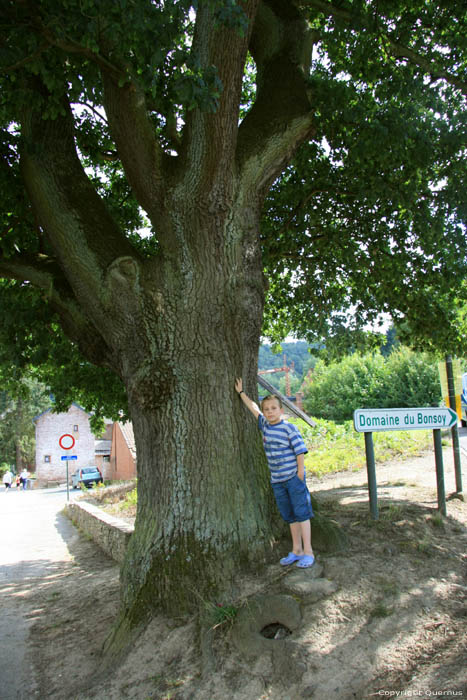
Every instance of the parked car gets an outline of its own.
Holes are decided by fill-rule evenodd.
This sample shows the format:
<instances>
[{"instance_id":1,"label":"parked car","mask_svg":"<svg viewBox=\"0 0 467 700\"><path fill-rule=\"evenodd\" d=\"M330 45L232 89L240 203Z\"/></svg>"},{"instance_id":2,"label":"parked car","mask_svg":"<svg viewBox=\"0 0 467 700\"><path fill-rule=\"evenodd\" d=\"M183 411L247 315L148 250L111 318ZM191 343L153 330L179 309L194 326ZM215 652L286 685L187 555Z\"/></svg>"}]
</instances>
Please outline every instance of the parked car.
<instances>
[{"instance_id":1,"label":"parked car","mask_svg":"<svg viewBox=\"0 0 467 700\"><path fill-rule=\"evenodd\" d=\"M99 483L103 483L103 478L101 473L99 469L95 466L89 466L87 467L79 468L73 473L72 478L72 485L74 489L78 488L82 484L88 488L94 485Z\"/></svg>"}]
</instances>

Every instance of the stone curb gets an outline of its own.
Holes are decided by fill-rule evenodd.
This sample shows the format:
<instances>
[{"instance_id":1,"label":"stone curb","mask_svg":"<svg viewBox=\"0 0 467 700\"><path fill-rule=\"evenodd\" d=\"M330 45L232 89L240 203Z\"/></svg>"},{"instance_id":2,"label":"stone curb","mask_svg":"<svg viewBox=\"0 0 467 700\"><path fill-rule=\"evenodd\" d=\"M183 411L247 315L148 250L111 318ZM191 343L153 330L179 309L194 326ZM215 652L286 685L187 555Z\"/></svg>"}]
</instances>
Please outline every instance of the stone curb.
<instances>
[{"instance_id":1,"label":"stone curb","mask_svg":"<svg viewBox=\"0 0 467 700\"><path fill-rule=\"evenodd\" d=\"M122 564L129 540L134 530L134 526L116 517L109 514L92 504L85 502L79 503L70 503L65 506L65 513L78 528L87 535L113 559Z\"/></svg>"}]
</instances>

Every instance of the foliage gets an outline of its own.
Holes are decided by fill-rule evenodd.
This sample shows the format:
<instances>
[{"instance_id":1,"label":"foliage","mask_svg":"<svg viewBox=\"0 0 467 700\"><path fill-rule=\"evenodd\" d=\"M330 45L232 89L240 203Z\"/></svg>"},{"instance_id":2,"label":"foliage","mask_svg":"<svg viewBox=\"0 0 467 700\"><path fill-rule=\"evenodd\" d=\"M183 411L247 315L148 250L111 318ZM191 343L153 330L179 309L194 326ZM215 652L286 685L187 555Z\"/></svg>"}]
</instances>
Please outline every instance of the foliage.
<instances>
[{"instance_id":1,"label":"foliage","mask_svg":"<svg viewBox=\"0 0 467 700\"><path fill-rule=\"evenodd\" d=\"M411 341L455 353L462 344L464 327L455 311L465 307L467 288L459 283L466 274L465 193L465 5L461 2L328 3L296 0L293 4L313 29L315 46L308 84L314 118L313 132L271 188L265 204L260 235L266 277L269 283L264 331L272 340L282 340L290 331L312 343L326 341L328 352L368 349L368 342L380 343L361 328L381 312L391 313ZM78 155L92 184L120 231L143 258L153 258L160 253L159 234L131 188L103 106L103 75L111 75L121 88L130 84L143 95L154 132L165 154L175 154L192 113L215 114L228 86L222 83L217 66L192 48L197 18L204 10L203 3L96 0L44 0L20 3L8 1L1 6L0 184L2 193L0 250L3 262L36 254L54 260L54 252L34 212L20 173L19 161L23 132L20 122L25 104L39 104L44 122L60 118L71 104ZM121 383L107 367L96 369L82 359L78 339L64 340L60 326L63 321L51 308L47 293L37 293L6 265L2 273L19 279L1 290L2 324L11 309L15 327L4 333L3 356L27 348L28 366L42 368L58 401L64 406L72 397L87 409L109 416L127 408ZM207 5L213 10L212 32L221 27L243 37L248 27L245 11L236 2L217 0ZM247 53L239 119L249 118L262 77L252 53ZM27 365L16 360L17 374Z\"/></svg>"},{"instance_id":2,"label":"foliage","mask_svg":"<svg viewBox=\"0 0 467 700\"><path fill-rule=\"evenodd\" d=\"M310 361L310 351L311 347L306 341L299 341L295 342L282 342L278 347L263 343L260 347L258 359L258 370L278 368L284 365L284 354L286 357L286 362L289 367L294 363L294 370L299 376L303 375Z\"/></svg>"},{"instance_id":3,"label":"foliage","mask_svg":"<svg viewBox=\"0 0 467 700\"><path fill-rule=\"evenodd\" d=\"M435 303L427 307L424 313L403 319L398 323L397 330L400 341L414 348L432 352L438 352L443 348L446 354L452 354L454 348L458 348L458 355L465 356L465 339L467 332L467 305L465 301L465 293L467 286L465 278L459 277L453 281L454 297L441 295L437 298ZM430 324L432 328L431 334L426 334L422 331L425 324ZM446 335L450 336L449 344L445 343L440 339Z\"/></svg>"},{"instance_id":4,"label":"foliage","mask_svg":"<svg viewBox=\"0 0 467 700\"><path fill-rule=\"evenodd\" d=\"M382 408L438 405L441 398L437 367L432 357L423 353L419 354L403 347L395 351L386 359L380 354L352 355L326 366L323 362L319 362L315 368L311 382L305 390L304 405L307 412L311 415L336 421L349 420L357 408Z\"/></svg>"},{"instance_id":5,"label":"foliage","mask_svg":"<svg viewBox=\"0 0 467 700\"><path fill-rule=\"evenodd\" d=\"M92 429L97 433L102 432L102 417L117 420L125 420L128 416L127 400L121 380L110 370L92 364L84 359L77 344L69 340L63 332L58 317L44 300L38 290L31 285L18 285L10 281L0 280L0 387L15 397L20 390L27 389L30 381L41 383L54 398L53 411L66 412L72 403L76 402L91 414L90 420Z\"/></svg>"},{"instance_id":6,"label":"foliage","mask_svg":"<svg viewBox=\"0 0 467 700\"><path fill-rule=\"evenodd\" d=\"M26 465L33 465L35 461L35 427L33 421L34 417L52 405L45 386L40 384L36 379L32 378L27 379L23 378L14 385L11 393L0 391L0 451L2 458L12 465L16 464L16 471L20 471Z\"/></svg>"},{"instance_id":7,"label":"foliage","mask_svg":"<svg viewBox=\"0 0 467 700\"><path fill-rule=\"evenodd\" d=\"M381 354L385 357L389 356L393 349L397 349L400 345L400 341L398 335L397 330L393 325L386 331L386 339L384 343L381 347Z\"/></svg>"},{"instance_id":8,"label":"foliage","mask_svg":"<svg viewBox=\"0 0 467 700\"><path fill-rule=\"evenodd\" d=\"M266 318L268 332L273 339L292 332L311 342L325 338L328 350L334 342L361 349L363 323L377 320L379 311L390 313L397 322L409 321L412 339L447 352L461 353L462 339L452 306L466 304L465 273L465 135L466 114L462 95L452 86L441 86L440 78L447 53L455 52L465 77L465 39L460 39L460 27L466 27L466 11L460 4L410 3L410 7L397 3L340 3L330 18L321 2L323 16L311 14L321 38L309 85L317 99L316 138L303 144L293 162L270 190L264 214L262 236L267 270L271 281ZM408 43L403 67L391 50L396 42ZM421 54L433 61L431 79L420 71L422 64L428 67ZM448 18L451 11L459 17L453 24ZM414 64L410 61L411 50L419 55ZM446 48L453 40L458 48Z\"/></svg>"},{"instance_id":9,"label":"foliage","mask_svg":"<svg viewBox=\"0 0 467 700\"><path fill-rule=\"evenodd\" d=\"M284 367L284 357L286 365L290 368L289 377L291 396L300 390L304 379L307 374L315 365L317 361L316 357L310 354L312 350L311 346L304 341L298 341L294 342L286 342L276 346L265 344L260 346L258 361L258 371ZM277 372L275 373L268 373L265 378L270 383L285 395L287 395L286 386L286 377L285 372ZM258 391L260 396L264 394L264 389L258 384Z\"/></svg>"}]
</instances>

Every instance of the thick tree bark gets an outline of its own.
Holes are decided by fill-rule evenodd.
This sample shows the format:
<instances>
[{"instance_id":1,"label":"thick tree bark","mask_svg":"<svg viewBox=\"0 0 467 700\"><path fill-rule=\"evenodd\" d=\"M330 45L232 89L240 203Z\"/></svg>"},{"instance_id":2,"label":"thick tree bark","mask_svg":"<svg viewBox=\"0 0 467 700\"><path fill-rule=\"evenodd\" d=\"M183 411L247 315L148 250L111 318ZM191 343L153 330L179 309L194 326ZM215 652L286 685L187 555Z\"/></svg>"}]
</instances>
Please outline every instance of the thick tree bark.
<instances>
[{"instance_id":1,"label":"thick tree bark","mask_svg":"<svg viewBox=\"0 0 467 700\"><path fill-rule=\"evenodd\" d=\"M260 208L251 221L253 206L232 207L237 216L227 216L221 207L210 215L208 203L202 218L190 210L172 216L175 227L182 227L186 244L178 259L158 261L157 271L151 266L140 275L141 302L133 317L134 327L118 353L123 359L122 374L127 386L138 454L138 512L135 531L122 572L123 612L122 628L126 637L128 628L142 621L150 609L160 606L174 613L193 609L206 600L218 600L232 592L235 573L244 565L265 561L278 525L259 433L254 421L239 401L233 387L234 377L243 375L250 392L254 392L263 303L261 260L257 246L249 237ZM129 299L122 286L128 279L113 278L115 299Z\"/></svg>"}]
</instances>

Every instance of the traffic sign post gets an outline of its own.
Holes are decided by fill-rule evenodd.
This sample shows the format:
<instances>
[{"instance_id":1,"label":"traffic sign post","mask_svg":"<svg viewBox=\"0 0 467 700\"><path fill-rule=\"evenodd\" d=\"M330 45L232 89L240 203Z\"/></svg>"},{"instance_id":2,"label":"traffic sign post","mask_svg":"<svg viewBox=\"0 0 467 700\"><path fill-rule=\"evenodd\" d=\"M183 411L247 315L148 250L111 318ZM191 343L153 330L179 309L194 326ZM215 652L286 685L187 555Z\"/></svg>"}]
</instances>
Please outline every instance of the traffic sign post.
<instances>
[{"instance_id":1,"label":"traffic sign post","mask_svg":"<svg viewBox=\"0 0 467 700\"><path fill-rule=\"evenodd\" d=\"M379 516L378 512L377 497L376 471L375 466L374 446L371 432L365 432L365 448L367 465L368 485L371 515L375 521Z\"/></svg>"},{"instance_id":2,"label":"traffic sign post","mask_svg":"<svg viewBox=\"0 0 467 700\"><path fill-rule=\"evenodd\" d=\"M64 450L69 450L73 448L75 444L75 438L70 434L63 434L59 439L59 446ZM61 457L61 461L66 461L66 474L67 496L67 502L69 499L69 473L68 462L71 460L77 460L77 455L65 455Z\"/></svg>"},{"instance_id":3,"label":"traffic sign post","mask_svg":"<svg viewBox=\"0 0 467 700\"><path fill-rule=\"evenodd\" d=\"M437 429L433 431L434 446L437 486L438 510L445 516L447 515L446 506L443 459L442 450L442 445L441 430Z\"/></svg>"},{"instance_id":4,"label":"traffic sign post","mask_svg":"<svg viewBox=\"0 0 467 700\"><path fill-rule=\"evenodd\" d=\"M442 514L446 516L446 505L443 460L441 441L441 429L448 429L457 424L458 417L456 412L450 408L440 407L422 407L420 408L365 409L357 409L354 413L354 427L357 432L364 432L368 479L368 485L370 504L370 511L374 520L378 519L376 476L374 449L372 433L384 431L426 429L433 430L438 500L438 508Z\"/></svg>"}]
</instances>

